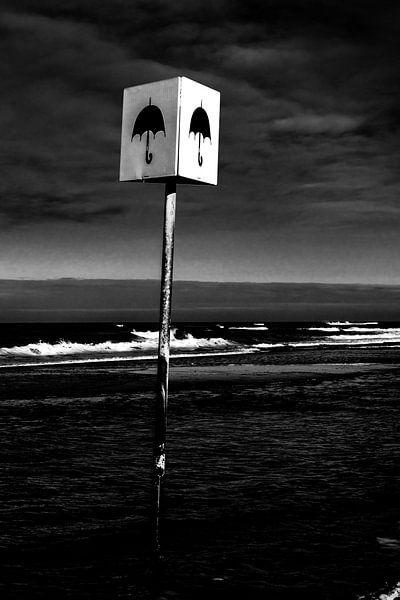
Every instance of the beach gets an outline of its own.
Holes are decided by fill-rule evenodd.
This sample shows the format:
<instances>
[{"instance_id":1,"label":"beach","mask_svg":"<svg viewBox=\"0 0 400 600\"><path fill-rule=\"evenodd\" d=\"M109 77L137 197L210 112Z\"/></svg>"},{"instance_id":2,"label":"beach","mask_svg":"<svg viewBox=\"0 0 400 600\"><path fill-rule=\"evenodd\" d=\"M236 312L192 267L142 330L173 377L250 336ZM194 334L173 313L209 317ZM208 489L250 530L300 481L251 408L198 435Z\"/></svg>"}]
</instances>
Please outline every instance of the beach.
<instances>
[{"instance_id":1,"label":"beach","mask_svg":"<svg viewBox=\"0 0 400 600\"><path fill-rule=\"evenodd\" d=\"M376 343L328 345L299 325L274 327L248 324L238 331L221 325L183 328L174 335L185 348L175 347L171 361L164 513L161 532L164 560L157 566L151 560L151 470L156 362L152 357L153 341L140 355L134 350L119 361L109 338L114 330L101 328L98 340L91 327L89 355L49 355L54 347L60 348L59 331L39 343L28 331L3 349L3 362L13 360L1 369L0 442L5 460L0 481L2 517L0 544L4 576L0 583L2 597L16 599L47 598L102 599L117 598L197 600L204 597L228 599L237 594L257 600L265 597L283 600L295 597L335 600L376 599L395 590L400 577L398 406L399 348L396 344L397 326L362 325ZM99 343L113 349L109 360L98 354ZM70 333L62 348L84 343ZM21 366L18 361L28 362L28 348L34 348L31 366ZM347 340L352 326L348 324L340 328ZM262 344L275 347L249 352L250 348ZM210 339L225 340L225 354L220 340L218 349ZM38 357L37 348L46 348L47 354ZM81 328L79 336L90 335Z\"/></svg>"},{"instance_id":2,"label":"beach","mask_svg":"<svg viewBox=\"0 0 400 600\"><path fill-rule=\"evenodd\" d=\"M324 0L235 1L131 0L4 0L0 12L2 59L1 141L0 382L0 600L400 600L400 357L399 2Z\"/></svg>"}]
</instances>

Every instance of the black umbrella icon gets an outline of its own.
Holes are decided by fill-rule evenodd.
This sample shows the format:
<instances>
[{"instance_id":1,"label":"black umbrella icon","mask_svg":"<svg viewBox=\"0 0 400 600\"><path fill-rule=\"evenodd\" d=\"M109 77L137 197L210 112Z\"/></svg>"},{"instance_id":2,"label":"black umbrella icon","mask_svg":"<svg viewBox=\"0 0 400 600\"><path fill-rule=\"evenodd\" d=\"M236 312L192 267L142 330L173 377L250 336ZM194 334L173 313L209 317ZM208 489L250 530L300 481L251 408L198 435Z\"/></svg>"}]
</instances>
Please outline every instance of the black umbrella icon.
<instances>
[{"instance_id":1,"label":"black umbrella icon","mask_svg":"<svg viewBox=\"0 0 400 600\"><path fill-rule=\"evenodd\" d=\"M166 138L165 126L162 113L159 107L151 104L151 96L149 99L149 103L138 115L135 121L132 134L131 141L132 141L135 135L139 135L141 140L143 134L147 133L146 142L146 163L150 164L154 155L149 152L149 139L150 131L152 132L154 138L159 131L162 131Z\"/></svg>"},{"instance_id":2,"label":"black umbrella icon","mask_svg":"<svg viewBox=\"0 0 400 600\"><path fill-rule=\"evenodd\" d=\"M209 138L211 143L210 125L208 116L206 112L203 108L201 101L201 106L196 108L192 115L190 123L189 137L192 131L196 137L197 132L199 135L198 162L201 167L203 163L203 158L200 153L201 137L202 135L204 139Z\"/></svg>"}]
</instances>

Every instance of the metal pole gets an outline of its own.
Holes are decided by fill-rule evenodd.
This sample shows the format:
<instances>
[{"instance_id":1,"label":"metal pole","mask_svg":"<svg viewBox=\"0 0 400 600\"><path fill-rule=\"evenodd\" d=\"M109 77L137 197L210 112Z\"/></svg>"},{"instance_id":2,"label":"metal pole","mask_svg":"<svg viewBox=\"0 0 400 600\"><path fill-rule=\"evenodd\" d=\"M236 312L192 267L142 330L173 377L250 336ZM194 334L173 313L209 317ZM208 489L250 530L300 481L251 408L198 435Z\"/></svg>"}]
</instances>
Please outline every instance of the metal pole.
<instances>
[{"instance_id":1,"label":"metal pole","mask_svg":"<svg viewBox=\"0 0 400 600\"><path fill-rule=\"evenodd\" d=\"M176 180L166 182L165 191L165 200L162 259L160 305L160 321L157 378L155 415L154 446L154 495L155 499L154 506L155 510L154 519L154 541L153 545L155 553L159 555L160 547L160 517L162 490L162 483L165 473L166 452L165 448L166 440L168 391L169 360L170 338L171 304L173 272L173 259L176 198Z\"/></svg>"}]
</instances>

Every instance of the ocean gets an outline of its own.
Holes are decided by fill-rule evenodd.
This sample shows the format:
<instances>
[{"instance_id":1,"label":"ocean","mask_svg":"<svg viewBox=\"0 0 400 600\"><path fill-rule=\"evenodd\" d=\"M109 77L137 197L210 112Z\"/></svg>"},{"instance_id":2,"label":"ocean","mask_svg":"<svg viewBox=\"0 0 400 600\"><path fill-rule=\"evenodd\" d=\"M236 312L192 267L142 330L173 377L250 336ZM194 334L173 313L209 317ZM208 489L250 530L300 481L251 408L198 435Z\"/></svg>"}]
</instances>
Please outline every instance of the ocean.
<instances>
[{"instance_id":1,"label":"ocean","mask_svg":"<svg viewBox=\"0 0 400 600\"><path fill-rule=\"evenodd\" d=\"M251 599L371 600L400 598L400 451L399 447L400 397L399 391L400 323L352 322L313 323L180 323L173 326L168 421L167 470L161 535L163 560L154 562L151 552L151 473L157 338L155 323L0 324L0 445L3 464L0 475L0 597L8 600L57 599L92 600L130 599L223 600L237 596Z\"/></svg>"}]
</instances>

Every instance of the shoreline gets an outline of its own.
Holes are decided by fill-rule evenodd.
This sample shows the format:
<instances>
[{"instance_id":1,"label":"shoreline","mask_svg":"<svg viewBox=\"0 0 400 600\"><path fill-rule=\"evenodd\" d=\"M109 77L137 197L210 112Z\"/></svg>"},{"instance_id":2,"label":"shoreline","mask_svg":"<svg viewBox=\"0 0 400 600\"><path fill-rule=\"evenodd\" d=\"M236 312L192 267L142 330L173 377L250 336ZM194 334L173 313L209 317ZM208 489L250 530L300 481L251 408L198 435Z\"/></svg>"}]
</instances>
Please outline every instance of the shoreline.
<instances>
[{"instance_id":1,"label":"shoreline","mask_svg":"<svg viewBox=\"0 0 400 600\"><path fill-rule=\"evenodd\" d=\"M118 368L109 369L104 364L85 369L74 369L69 365L62 365L55 369L48 367L41 369L4 369L0 390L0 394L3 401L24 399L79 398L98 396L108 396L127 394L147 394L155 391L156 381L156 364L126 367L126 363ZM170 370L169 389L171 397L175 392L192 389L201 390L211 390L237 386L261 387L276 382L288 383L297 381L350 378L354 376L360 376L375 372L389 372L400 368L399 364L363 363L299 363L288 364L265 364L235 363L212 365L197 364L171 365Z\"/></svg>"}]
</instances>

